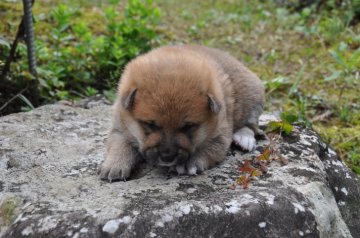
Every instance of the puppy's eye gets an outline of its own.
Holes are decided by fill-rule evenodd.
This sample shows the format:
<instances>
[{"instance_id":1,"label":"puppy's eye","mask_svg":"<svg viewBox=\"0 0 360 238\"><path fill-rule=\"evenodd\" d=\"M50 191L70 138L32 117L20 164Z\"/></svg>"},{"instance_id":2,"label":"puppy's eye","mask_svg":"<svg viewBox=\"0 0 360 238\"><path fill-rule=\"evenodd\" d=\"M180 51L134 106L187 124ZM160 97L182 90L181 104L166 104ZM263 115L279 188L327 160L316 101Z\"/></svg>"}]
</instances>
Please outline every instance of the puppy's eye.
<instances>
[{"instance_id":1,"label":"puppy's eye","mask_svg":"<svg viewBox=\"0 0 360 238\"><path fill-rule=\"evenodd\" d=\"M181 127L180 130L181 132L186 133L190 132L198 128L198 124L192 123L187 123Z\"/></svg>"},{"instance_id":2,"label":"puppy's eye","mask_svg":"<svg viewBox=\"0 0 360 238\"><path fill-rule=\"evenodd\" d=\"M147 129L153 131L159 130L162 128L153 121L142 121L141 123L145 129Z\"/></svg>"}]
</instances>

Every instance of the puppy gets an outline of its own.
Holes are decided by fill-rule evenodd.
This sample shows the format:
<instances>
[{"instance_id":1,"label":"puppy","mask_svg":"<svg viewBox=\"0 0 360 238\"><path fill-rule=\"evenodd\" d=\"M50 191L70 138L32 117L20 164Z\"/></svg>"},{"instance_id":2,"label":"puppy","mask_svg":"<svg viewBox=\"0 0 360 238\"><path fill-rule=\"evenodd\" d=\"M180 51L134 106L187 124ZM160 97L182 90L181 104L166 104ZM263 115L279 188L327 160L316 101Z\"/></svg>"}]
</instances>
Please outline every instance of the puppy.
<instances>
[{"instance_id":1,"label":"puppy","mask_svg":"<svg viewBox=\"0 0 360 238\"><path fill-rule=\"evenodd\" d=\"M223 160L232 141L245 150L252 151L256 144L255 135L262 134L258 126L258 119L263 110L264 100L264 88L259 78L237 60L228 54L219 50L202 46L186 45L184 46L169 46L156 49L131 61L126 67L119 83L117 98L114 104L114 120L107 144L107 158L101 166L99 172L101 179L110 180L126 180L141 157L149 163L162 166L167 166L181 174L195 175Z\"/></svg>"}]
</instances>

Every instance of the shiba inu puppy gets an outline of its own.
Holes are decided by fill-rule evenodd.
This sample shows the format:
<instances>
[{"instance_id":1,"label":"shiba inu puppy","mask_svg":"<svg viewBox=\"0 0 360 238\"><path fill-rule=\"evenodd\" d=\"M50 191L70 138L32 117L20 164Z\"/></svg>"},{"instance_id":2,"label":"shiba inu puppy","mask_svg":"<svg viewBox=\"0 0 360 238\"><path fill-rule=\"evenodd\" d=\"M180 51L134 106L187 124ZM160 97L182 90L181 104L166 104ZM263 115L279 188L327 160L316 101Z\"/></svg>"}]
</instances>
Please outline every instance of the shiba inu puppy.
<instances>
[{"instance_id":1,"label":"shiba inu puppy","mask_svg":"<svg viewBox=\"0 0 360 238\"><path fill-rule=\"evenodd\" d=\"M183 46L168 46L155 49L132 60L126 67L119 84L117 98L114 104L114 116L113 125L107 143L107 157L99 169L100 177L109 181L118 180L126 180L141 157L151 164L170 167L180 174L194 175L213 166L224 159L232 141L245 150L252 151L256 144L255 135L263 133L258 127L258 119L263 110L264 100L264 88L258 77L237 60L225 52L215 49L202 46L187 45Z\"/></svg>"}]
</instances>

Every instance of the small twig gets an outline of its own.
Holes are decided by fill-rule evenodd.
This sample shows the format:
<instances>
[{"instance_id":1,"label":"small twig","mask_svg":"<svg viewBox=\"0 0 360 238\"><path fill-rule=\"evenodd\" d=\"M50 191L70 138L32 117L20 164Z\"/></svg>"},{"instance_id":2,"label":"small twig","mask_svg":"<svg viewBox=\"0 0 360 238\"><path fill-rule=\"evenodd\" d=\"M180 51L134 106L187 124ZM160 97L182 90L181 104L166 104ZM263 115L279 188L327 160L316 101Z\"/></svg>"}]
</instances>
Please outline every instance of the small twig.
<instances>
[{"instance_id":1,"label":"small twig","mask_svg":"<svg viewBox=\"0 0 360 238\"><path fill-rule=\"evenodd\" d=\"M5 79L6 76L10 69L10 66L12 62L15 57L16 50L18 43L19 40L24 37L24 20L22 19L20 24L15 38L11 46L11 47L8 58L7 58L4 66L2 71L1 78L4 79Z\"/></svg>"},{"instance_id":2,"label":"small twig","mask_svg":"<svg viewBox=\"0 0 360 238\"><path fill-rule=\"evenodd\" d=\"M5 108L14 100L18 97L24 92L28 89L28 86L27 86L23 89L9 100L0 107L0 111L1 111Z\"/></svg>"},{"instance_id":3,"label":"small twig","mask_svg":"<svg viewBox=\"0 0 360 238\"><path fill-rule=\"evenodd\" d=\"M7 75L10 70L10 66L15 57L17 46L19 41L25 38L28 52L29 70L33 76L36 76L36 65L35 50L34 41L33 22L32 11L31 9L34 4L35 0L29 1L23 1L24 9L24 15L19 25L17 33L15 38L11 46L10 52L8 57L3 68L0 79L5 79Z\"/></svg>"},{"instance_id":4,"label":"small twig","mask_svg":"<svg viewBox=\"0 0 360 238\"><path fill-rule=\"evenodd\" d=\"M27 47L27 52L28 60L29 70L34 77L37 75L36 68L35 45L33 24L33 20L34 21L32 13L32 7L34 3L34 0L23 0L24 17L23 17L25 33L25 40Z\"/></svg>"}]
</instances>

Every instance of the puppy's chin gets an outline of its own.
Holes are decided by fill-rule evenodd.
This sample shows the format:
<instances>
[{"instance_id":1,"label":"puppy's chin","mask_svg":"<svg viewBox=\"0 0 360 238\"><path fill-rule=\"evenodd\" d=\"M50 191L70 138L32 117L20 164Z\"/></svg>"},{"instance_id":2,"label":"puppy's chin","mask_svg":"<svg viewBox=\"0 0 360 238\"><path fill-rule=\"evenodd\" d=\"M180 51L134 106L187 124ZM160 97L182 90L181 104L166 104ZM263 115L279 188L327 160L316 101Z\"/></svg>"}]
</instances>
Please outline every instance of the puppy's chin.
<instances>
[{"instance_id":1,"label":"puppy's chin","mask_svg":"<svg viewBox=\"0 0 360 238\"><path fill-rule=\"evenodd\" d=\"M185 150L179 148L179 152L171 158L172 159L166 158L164 159L158 152L157 148L151 148L144 151L143 154L147 162L152 165L162 166L166 167L170 167L179 164L183 164L189 159L190 155L190 153Z\"/></svg>"}]
</instances>

